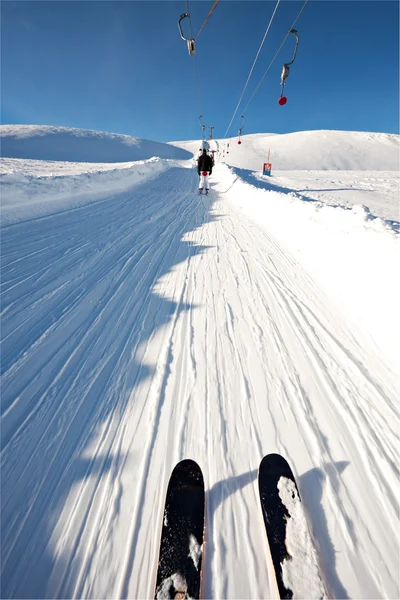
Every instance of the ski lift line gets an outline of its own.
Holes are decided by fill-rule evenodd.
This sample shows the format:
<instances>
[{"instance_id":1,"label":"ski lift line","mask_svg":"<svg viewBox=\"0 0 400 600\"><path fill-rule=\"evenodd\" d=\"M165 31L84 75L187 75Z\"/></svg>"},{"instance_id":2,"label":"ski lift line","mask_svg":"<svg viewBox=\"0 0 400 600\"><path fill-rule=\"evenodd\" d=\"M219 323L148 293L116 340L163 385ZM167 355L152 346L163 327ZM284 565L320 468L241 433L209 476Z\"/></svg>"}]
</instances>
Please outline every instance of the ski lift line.
<instances>
[{"instance_id":1,"label":"ski lift line","mask_svg":"<svg viewBox=\"0 0 400 600\"><path fill-rule=\"evenodd\" d=\"M297 16L295 20L291 26L284 39L277 51L271 62L267 68L259 82L252 95L245 106L242 112L245 112L258 90L271 67L290 34L300 16L309 0L305 0L305 1Z\"/></svg>"},{"instance_id":2,"label":"ski lift line","mask_svg":"<svg viewBox=\"0 0 400 600\"><path fill-rule=\"evenodd\" d=\"M194 39L198 39L196 38L198 37L208 21L219 2L221 0L215 0L206 18L197 34Z\"/></svg>"},{"instance_id":3,"label":"ski lift line","mask_svg":"<svg viewBox=\"0 0 400 600\"><path fill-rule=\"evenodd\" d=\"M277 0L276 5L270 20L265 32L257 53L251 68L244 87L238 103L235 110L227 129L224 137L226 137L229 131L243 98L245 92L247 88L249 81L254 69L260 53L272 23L276 12L281 0Z\"/></svg>"},{"instance_id":4,"label":"ski lift line","mask_svg":"<svg viewBox=\"0 0 400 600\"><path fill-rule=\"evenodd\" d=\"M187 11L187 15L189 20L190 29L190 33L191 39L194 39L193 36L192 24L191 19L189 4L189 0L186 0Z\"/></svg>"},{"instance_id":5,"label":"ski lift line","mask_svg":"<svg viewBox=\"0 0 400 600\"><path fill-rule=\"evenodd\" d=\"M204 107L202 93L201 89L200 78L197 64L196 55L193 56L194 60L194 61L196 76L198 88L199 100L200 107L202 114L204 111Z\"/></svg>"}]
</instances>

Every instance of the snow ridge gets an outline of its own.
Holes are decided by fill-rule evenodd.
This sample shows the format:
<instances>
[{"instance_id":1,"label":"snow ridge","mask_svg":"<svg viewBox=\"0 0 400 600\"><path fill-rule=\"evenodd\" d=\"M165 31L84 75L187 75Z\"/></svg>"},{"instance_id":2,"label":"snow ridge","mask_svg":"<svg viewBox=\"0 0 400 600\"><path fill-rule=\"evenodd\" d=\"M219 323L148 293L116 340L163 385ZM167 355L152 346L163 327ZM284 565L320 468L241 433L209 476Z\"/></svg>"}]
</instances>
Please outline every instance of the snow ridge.
<instances>
[{"instance_id":1,"label":"snow ridge","mask_svg":"<svg viewBox=\"0 0 400 600\"><path fill-rule=\"evenodd\" d=\"M74 128L30 125L0 125L1 157L27 159L81 162L115 163L149 159L156 156L160 158L171 159L190 159L189 153L183 149L174 148L170 145L125 135Z\"/></svg>"},{"instance_id":2,"label":"snow ridge","mask_svg":"<svg viewBox=\"0 0 400 600\"><path fill-rule=\"evenodd\" d=\"M227 140L218 140L221 151L225 151L224 161L232 166L253 171L261 171L270 150L270 161L273 165L273 171L316 170L391 171L398 172L400 161L400 136L392 134L365 132L318 130L280 134L248 134L241 137L241 145L237 144L238 139L234 137ZM198 142L171 142L171 144L186 149L194 154L198 151ZM229 154L226 154L226 146L229 141Z\"/></svg>"}]
</instances>

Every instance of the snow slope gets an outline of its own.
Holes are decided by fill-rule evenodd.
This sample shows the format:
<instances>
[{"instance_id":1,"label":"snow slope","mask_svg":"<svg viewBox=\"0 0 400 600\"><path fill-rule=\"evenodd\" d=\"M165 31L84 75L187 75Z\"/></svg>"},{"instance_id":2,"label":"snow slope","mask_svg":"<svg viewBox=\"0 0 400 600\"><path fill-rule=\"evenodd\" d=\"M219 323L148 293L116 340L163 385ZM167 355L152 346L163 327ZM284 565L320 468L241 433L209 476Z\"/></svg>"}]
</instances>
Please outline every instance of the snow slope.
<instances>
[{"instance_id":1,"label":"snow slope","mask_svg":"<svg viewBox=\"0 0 400 600\"><path fill-rule=\"evenodd\" d=\"M2 250L2 396L1 482L2 486L2 594L3 598L153 598L165 492L170 472L180 458L194 458L203 468L207 493L207 525L202 589L206 598L277 598L258 499L256 470L263 455L276 451L287 457L297 477L328 598L395 598L399 597L398 496L399 287L397 273L400 237L390 215L375 216L349 202L345 207L338 190L336 204L328 205L282 187L268 188L245 166L215 166L210 197L197 195L197 175L190 166L170 161L146 161L107 168L59 165L65 176L50 163L3 162L4 173L8 187L1 238ZM74 180L83 175L91 188L83 199ZM45 195L52 208L41 216L37 210ZM135 174L135 168L147 171L143 179ZM303 175L312 185L312 172ZM29 199L29 180L35 189Z\"/></svg>"},{"instance_id":2,"label":"snow slope","mask_svg":"<svg viewBox=\"0 0 400 600\"><path fill-rule=\"evenodd\" d=\"M2 206L1 223L9 225L24 220L36 218L62 210L66 210L90 203L109 198L111 193L126 190L151 179L170 166L174 161L153 158L146 161L138 161L126 163L76 163L54 162L14 159L1 159L0 165L1 202Z\"/></svg>"},{"instance_id":3,"label":"snow slope","mask_svg":"<svg viewBox=\"0 0 400 600\"><path fill-rule=\"evenodd\" d=\"M301 194L303 199L336 206L362 206L373 215L400 222L400 182L399 178L400 164L400 137L394 134L336 131L306 131L282 135L270 134L254 134L242 136L242 145L237 144L238 138L232 138L227 148L227 142L219 140L220 152L219 160L235 168L235 173L242 179L258 187L289 194L294 191ZM188 142L171 142L171 144L181 147L197 155L199 144L198 140ZM269 150L272 164L272 177L262 177L263 165L268 159Z\"/></svg>"},{"instance_id":4,"label":"snow slope","mask_svg":"<svg viewBox=\"0 0 400 600\"><path fill-rule=\"evenodd\" d=\"M400 147L398 135L381 133L319 130L297 132L286 134L253 134L241 136L242 145L237 144L238 138L234 137L229 140L229 155L225 154L224 161L229 165L254 171L262 170L263 164L268 158L268 151L271 150L270 159L274 170L317 170L398 171L400 164ZM183 148L195 154L199 146L198 140L188 142L170 142L174 146ZM221 151L226 147L226 141L218 140Z\"/></svg>"},{"instance_id":5,"label":"snow slope","mask_svg":"<svg viewBox=\"0 0 400 600\"><path fill-rule=\"evenodd\" d=\"M44 160L83 162L123 162L143 160L153 157L176 159L186 159L190 156L185 150L172 147L170 145L124 135L73 128L29 125L0 125L0 145L2 157Z\"/></svg>"}]
</instances>

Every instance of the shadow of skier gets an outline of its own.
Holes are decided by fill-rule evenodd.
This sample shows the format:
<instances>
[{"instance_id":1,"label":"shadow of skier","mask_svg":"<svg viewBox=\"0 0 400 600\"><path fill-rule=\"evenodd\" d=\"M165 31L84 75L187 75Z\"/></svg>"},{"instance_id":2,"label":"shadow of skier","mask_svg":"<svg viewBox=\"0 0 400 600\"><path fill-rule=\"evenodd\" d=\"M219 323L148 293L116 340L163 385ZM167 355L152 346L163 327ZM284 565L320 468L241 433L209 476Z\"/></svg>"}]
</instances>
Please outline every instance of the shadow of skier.
<instances>
[{"instance_id":1,"label":"shadow of skier","mask_svg":"<svg viewBox=\"0 0 400 600\"><path fill-rule=\"evenodd\" d=\"M328 524L322 504L323 491L328 476L331 485L337 492L340 486L340 475L349 464L348 460L324 465L324 469L315 468L298 477L297 481L310 530L318 557L318 561L328 597L333 598L349 598L349 594L342 583L336 569L336 551L328 529ZM211 566L214 560L214 554L216 550L212 535L207 535L207 530L211 533L214 529L214 519L217 509L227 498L257 479L258 468L241 475L225 479L214 484L210 490L206 491L206 534L205 539L206 545L203 566L203 588L202 597L211 599L213 592L213 576ZM348 517L346 523L352 537L356 544L356 538L353 532L353 523ZM216 551L223 554L224 549L220 547Z\"/></svg>"},{"instance_id":2,"label":"shadow of skier","mask_svg":"<svg viewBox=\"0 0 400 600\"><path fill-rule=\"evenodd\" d=\"M328 530L328 524L322 504L323 491L328 477L334 490L338 491L340 484L340 475L349 464L348 460L324 465L324 470L315 468L301 475L297 480L300 493L306 513L310 531L312 535L327 593L329 598L349 598L349 594L342 584L336 569L336 551ZM352 535L353 523L348 517L346 524L355 543L357 539Z\"/></svg>"}]
</instances>

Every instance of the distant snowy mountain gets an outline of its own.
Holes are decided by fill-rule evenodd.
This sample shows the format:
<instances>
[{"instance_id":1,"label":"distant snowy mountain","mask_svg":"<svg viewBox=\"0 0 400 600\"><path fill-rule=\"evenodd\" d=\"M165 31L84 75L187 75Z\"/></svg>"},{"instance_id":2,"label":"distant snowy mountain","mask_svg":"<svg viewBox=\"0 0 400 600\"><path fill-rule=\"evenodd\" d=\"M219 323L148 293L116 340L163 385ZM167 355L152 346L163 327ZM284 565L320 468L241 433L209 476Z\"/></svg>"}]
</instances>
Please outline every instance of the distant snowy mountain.
<instances>
[{"instance_id":1,"label":"distant snowy mountain","mask_svg":"<svg viewBox=\"0 0 400 600\"><path fill-rule=\"evenodd\" d=\"M297 132L286 134L252 134L242 136L240 146L237 137L230 138L229 154L225 153L224 162L232 166L259 171L267 160L269 151L274 170L350 170L397 171L399 167L400 156L399 135L393 134L349 131L318 130ZM197 153L199 146L198 140L189 142L171 142L172 145L188 150L193 153ZM227 143L223 140L217 140L222 151Z\"/></svg>"},{"instance_id":2,"label":"distant snowy mountain","mask_svg":"<svg viewBox=\"0 0 400 600\"><path fill-rule=\"evenodd\" d=\"M123 162L145 160L156 156L161 158L176 159L186 159L191 157L186 150L166 144L119 134L115 134L82 129L62 127L27 125L1 125L0 130L1 157L43 160L82 162Z\"/></svg>"}]
</instances>

